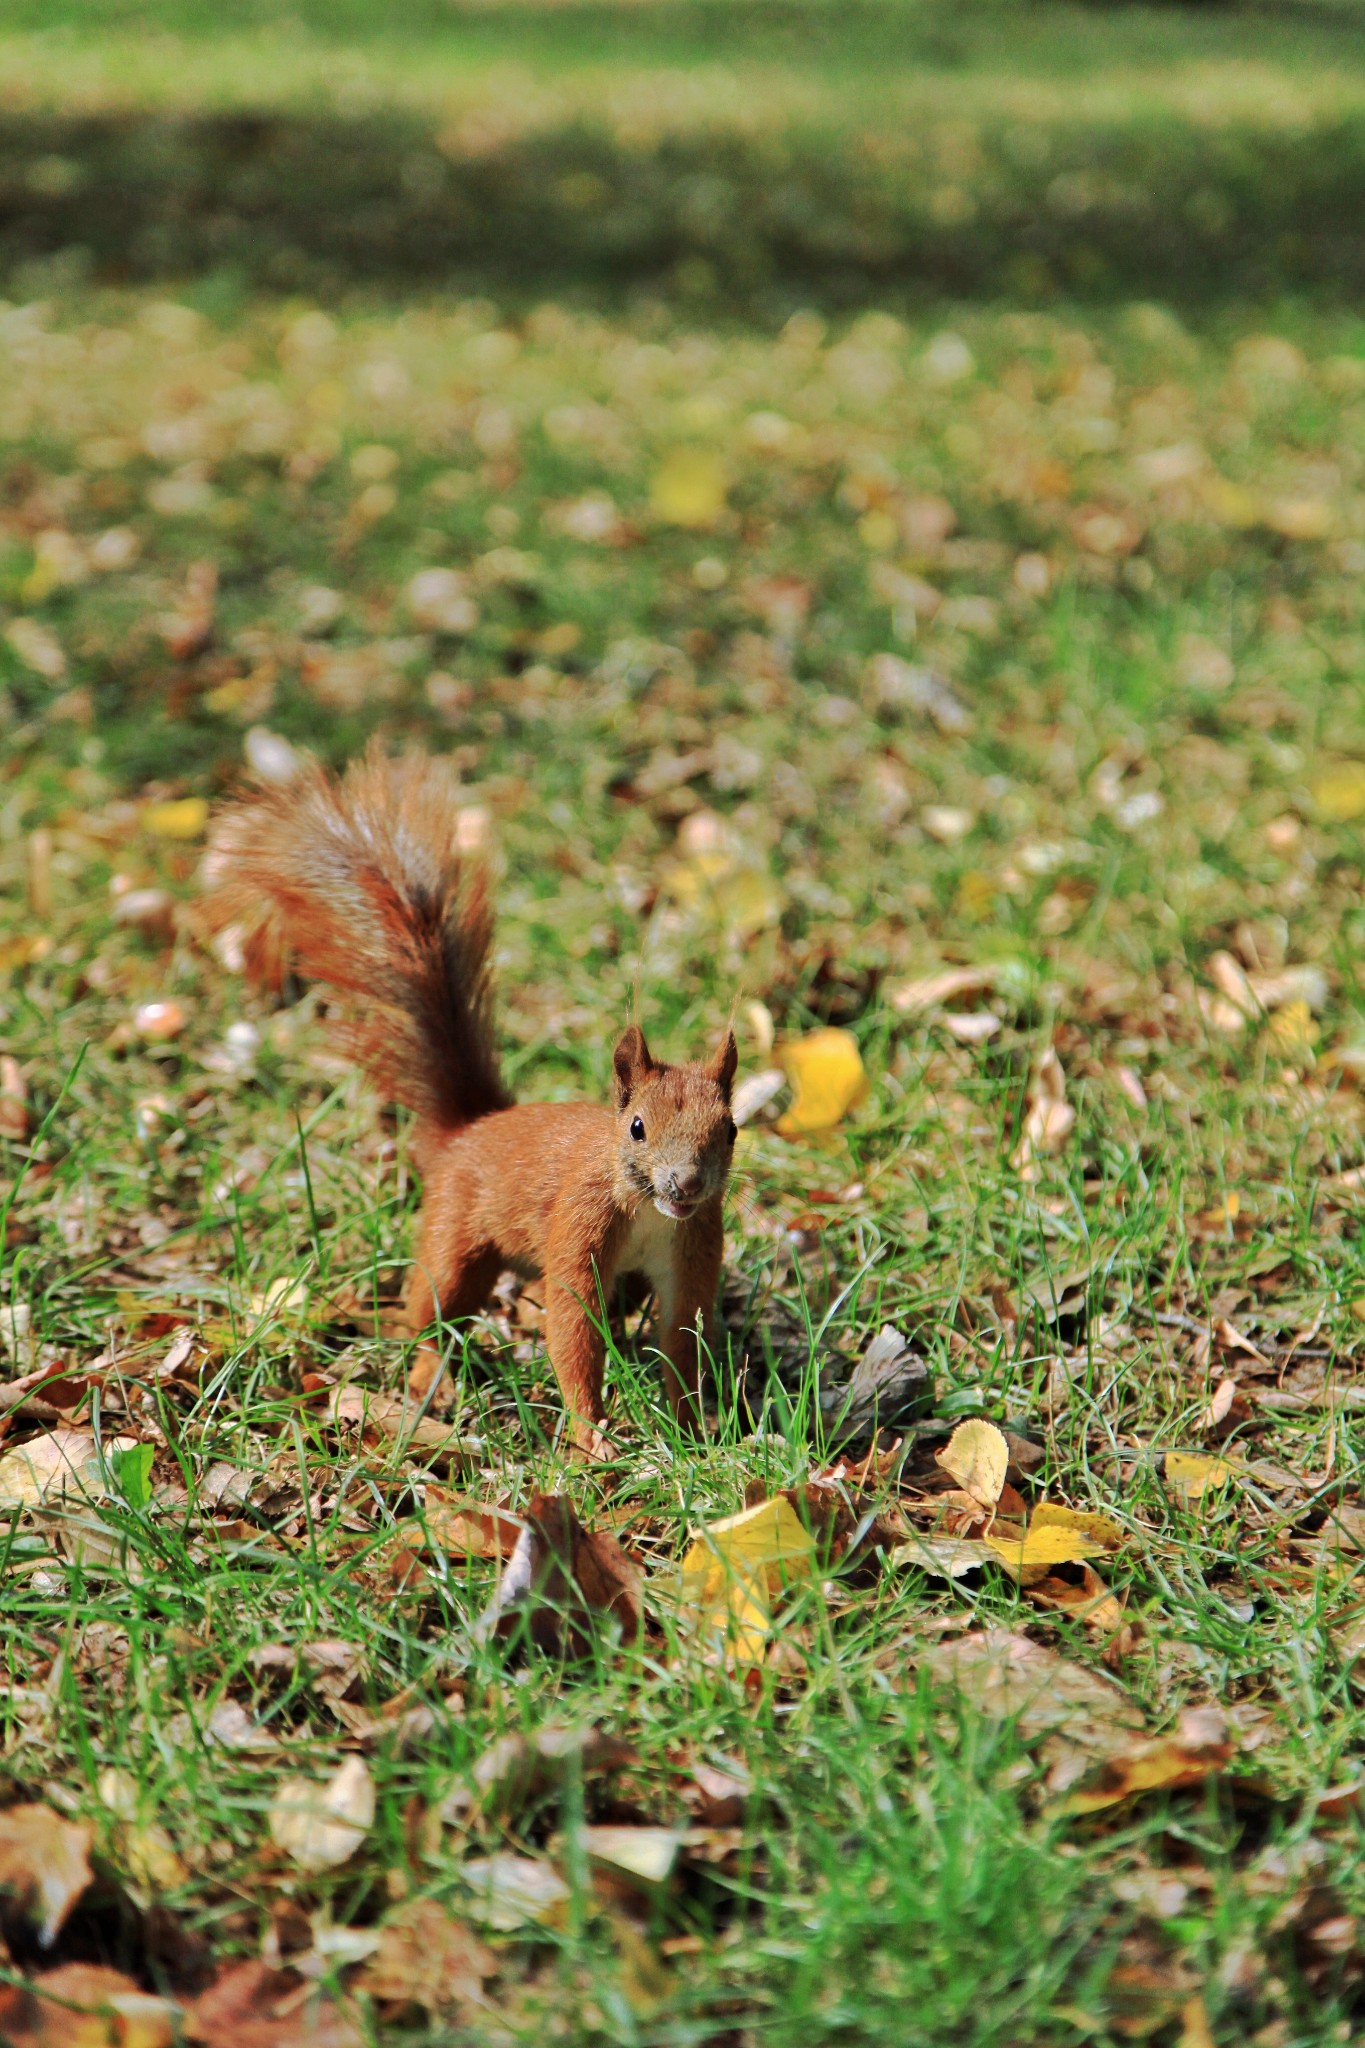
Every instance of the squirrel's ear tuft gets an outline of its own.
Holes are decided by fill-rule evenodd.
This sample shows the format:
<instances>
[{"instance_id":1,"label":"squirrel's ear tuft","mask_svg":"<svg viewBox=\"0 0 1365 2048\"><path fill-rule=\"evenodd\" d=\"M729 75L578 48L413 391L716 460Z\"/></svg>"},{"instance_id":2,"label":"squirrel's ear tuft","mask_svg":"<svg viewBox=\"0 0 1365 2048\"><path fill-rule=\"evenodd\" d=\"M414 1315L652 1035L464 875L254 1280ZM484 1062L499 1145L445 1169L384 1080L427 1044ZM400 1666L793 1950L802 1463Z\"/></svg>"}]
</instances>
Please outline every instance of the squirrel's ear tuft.
<instances>
[{"instance_id":1,"label":"squirrel's ear tuft","mask_svg":"<svg viewBox=\"0 0 1365 2048\"><path fill-rule=\"evenodd\" d=\"M710 1071L714 1076L724 1098L728 1103L737 1066L738 1057L736 1040L732 1030L728 1030L710 1065Z\"/></svg>"},{"instance_id":2,"label":"squirrel's ear tuft","mask_svg":"<svg viewBox=\"0 0 1365 2048\"><path fill-rule=\"evenodd\" d=\"M630 1025L622 1035L615 1048L613 1058L616 1103L618 1108L624 1108L640 1083L653 1069L655 1064L651 1056L643 1033L638 1025Z\"/></svg>"}]
</instances>

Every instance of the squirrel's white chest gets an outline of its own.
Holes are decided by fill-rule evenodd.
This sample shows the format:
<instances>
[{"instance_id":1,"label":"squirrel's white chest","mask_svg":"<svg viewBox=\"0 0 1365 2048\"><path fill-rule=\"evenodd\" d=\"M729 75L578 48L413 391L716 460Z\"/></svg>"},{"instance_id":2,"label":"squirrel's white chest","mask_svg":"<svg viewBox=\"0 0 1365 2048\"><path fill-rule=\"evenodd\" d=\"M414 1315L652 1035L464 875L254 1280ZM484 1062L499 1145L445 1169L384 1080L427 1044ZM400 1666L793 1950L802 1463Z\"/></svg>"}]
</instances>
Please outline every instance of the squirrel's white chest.
<instances>
[{"instance_id":1,"label":"squirrel's white chest","mask_svg":"<svg viewBox=\"0 0 1365 2048\"><path fill-rule=\"evenodd\" d=\"M642 1273L647 1277L656 1293L661 1295L673 1284L677 1252L677 1223L661 1213L652 1202L645 1202L632 1218L619 1261L619 1271Z\"/></svg>"}]
</instances>

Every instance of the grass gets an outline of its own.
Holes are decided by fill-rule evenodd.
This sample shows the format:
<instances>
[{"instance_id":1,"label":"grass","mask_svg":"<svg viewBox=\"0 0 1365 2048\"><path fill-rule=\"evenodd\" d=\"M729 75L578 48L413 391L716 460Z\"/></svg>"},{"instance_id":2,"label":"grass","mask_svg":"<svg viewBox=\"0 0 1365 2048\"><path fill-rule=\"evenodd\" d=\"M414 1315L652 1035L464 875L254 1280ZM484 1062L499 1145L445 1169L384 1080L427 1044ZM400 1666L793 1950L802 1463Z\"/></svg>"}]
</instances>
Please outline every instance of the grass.
<instances>
[{"instance_id":1,"label":"grass","mask_svg":"<svg viewBox=\"0 0 1365 2048\"><path fill-rule=\"evenodd\" d=\"M96 1868L53 1953L111 1965L184 2002L233 1957L310 1958L364 2040L995 2043L1349 2041L1361 2028L1359 1819L1318 1802L1358 1774L1359 1208L1364 707L1359 693L1365 323L1319 303L999 303L739 319L685 293L461 292L275 297L217 271L140 285L44 261L0 309L0 891L0 1051L6 1052L4 1303L22 1314L6 1375L56 1363L72 1378L10 1413L0 1459L66 1425L153 1451L109 1458L97 1525L10 1510L0 1618L4 1790L88 1822ZM659 1047L694 1049L737 1007L745 1073L827 1023L855 1034L870 1092L826 1138L786 1140L762 1117L742 1134L728 1237L728 1337L713 1441L678 1442L633 1322L611 1356L623 1455L600 1473L565 1461L535 1301L523 1296L451 1342L468 1461L328 1417L333 1390L400 1391L407 1359L389 1324L417 1202L400 1129L330 1055L314 997L272 1008L205 951L192 925L203 816L272 736L343 761L373 733L451 753L498 880L502 1044L520 1095L602 1094L614 1035L635 1002ZM928 1360L935 1397L894 1461L839 1480L851 1523L876 1510L930 1527L938 1450L963 1417L990 1418L1042 1451L1019 1490L1115 1517L1125 1545L1100 1565L1124 1624L1093 1630L991 1569L956 1581L847 1554L783 1606L757 1672L701 1661L663 1591L696 1529L831 1467L817 1393L891 1321ZM652 1584L643 1650L601 1628L579 1663L475 1635L498 1567L441 1536L449 1494L516 1511L556 1487L637 1553ZM939 1685L945 1651L984 1627L1024 1632L1095 1683L1112 1676L1154 1735L1200 1705L1226 1716L1226 1767L1083 1820L1060 1810L1076 1748L1104 1735L1092 1698L1059 1729ZM375 1997L335 1937L434 1899L451 1925L478 1919L478 1862L501 1850L538 1858L570 1886L558 1922L495 1932L485 2003L428 2012ZM268 1810L286 1775L329 1776L353 1747L367 1755L377 1813L355 1858L310 1877L270 1845ZM739 1769L753 1791L644 1894L589 1866L587 1826L704 1824L696 1767ZM569 1720L630 1743L628 1764L486 1783L492 1744ZM1049 1045L1077 1121L1028 1178L1017 1148ZM1162 1470L1167 1451L1224 1455L1239 1471L1187 1502ZM702 17L646 12L635 33L682 59ZM22 1915L6 1916L13 1977L50 1966ZM1199 49L1253 30L1197 16L1169 31ZM1143 46L1152 18L1099 16L1094 37ZM148 1002L179 1005L178 1030L156 1040L135 1020ZM937 1002L913 985L956 966L976 979ZM155 1372L183 1327L195 1345L167 1377ZM58 44L11 8L39 62ZM485 51L522 18L479 15Z\"/></svg>"},{"instance_id":2,"label":"grass","mask_svg":"<svg viewBox=\"0 0 1365 2048\"><path fill-rule=\"evenodd\" d=\"M664 289L708 319L737 310L777 323L796 306L912 303L930 292L1027 300L1160 295L1198 301L1290 290L1352 304L1362 279L1358 221L1365 192L1365 111L1356 5L1244 10L862 4L833 11L816 0L752 10L692 4L366 8L325 5L216 11L199 5L40 7L10 3L0 11L0 261L40 294L44 266L60 257L59 275L125 279L231 273L243 285L332 295L359 282L425 288L454 279L532 302L542 292Z\"/></svg>"}]
</instances>

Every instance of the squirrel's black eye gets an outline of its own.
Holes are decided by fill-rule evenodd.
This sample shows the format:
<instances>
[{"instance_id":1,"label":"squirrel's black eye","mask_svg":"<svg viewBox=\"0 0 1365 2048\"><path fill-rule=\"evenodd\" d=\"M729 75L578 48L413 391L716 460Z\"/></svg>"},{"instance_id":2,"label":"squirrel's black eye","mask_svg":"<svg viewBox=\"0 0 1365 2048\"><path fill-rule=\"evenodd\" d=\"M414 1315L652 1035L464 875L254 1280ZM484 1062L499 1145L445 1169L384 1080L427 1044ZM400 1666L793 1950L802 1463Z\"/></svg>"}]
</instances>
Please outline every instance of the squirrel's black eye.
<instances>
[{"instance_id":1,"label":"squirrel's black eye","mask_svg":"<svg viewBox=\"0 0 1365 2048\"><path fill-rule=\"evenodd\" d=\"M644 1141L646 1134L642 1119L637 1116L632 1119L630 1127L630 1136L637 1141Z\"/></svg>"},{"instance_id":2,"label":"squirrel's black eye","mask_svg":"<svg viewBox=\"0 0 1365 2048\"><path fill-rule=\"evenodd\" d=\"M737 1126L733 1119L728 1123L728 1142L733 1144L737 1137Z\"/></svg>"}]
</instances>

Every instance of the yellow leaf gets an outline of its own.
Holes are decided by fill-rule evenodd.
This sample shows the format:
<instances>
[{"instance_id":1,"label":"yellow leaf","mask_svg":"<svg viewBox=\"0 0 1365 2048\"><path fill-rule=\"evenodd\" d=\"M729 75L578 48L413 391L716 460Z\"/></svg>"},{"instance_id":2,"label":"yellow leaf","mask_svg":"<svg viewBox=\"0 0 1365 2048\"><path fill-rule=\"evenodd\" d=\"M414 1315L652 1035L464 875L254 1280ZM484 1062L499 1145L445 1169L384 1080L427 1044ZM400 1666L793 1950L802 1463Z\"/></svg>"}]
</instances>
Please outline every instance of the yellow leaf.
<instances>
[{"instance_id":1,"label":"yellow leaf","mask_svg":"<svg viewBox=\"0 0 1365 2048\"><path fill-rule=\"evenodd\" d=\"M696 448L680 448L667 455L653 477L650 489L650 504L657 517L671 524L693 528L709 526L725 511L727 487L726 471L720 459L710 451Z\"/></svg>"},{"instance_id":2,"label":"yellow leaf","mask_svg":"<svg viewBox=\"0 0 1365 2048\"><path fill-rule=\"evenodd\" d=\"M744 1668L761 1662L771 1623L772 1602L791 1580L808 1578L813 1570L815 1545L787 1499L780 1496L704 1528L681 1562L680 1601L698 1634L718 1643L728 1662Z\"/></svg>"},{"instance_id":3,"label":"yellow leaf","mask_svg":"<svg viewBox=\"0 0 1365 2048\"><path fill-rule=\"evenodd\" d=\"M960 1424L943 1450L937 1454L937 1461L975 1501L985 1508L994 1508L1004 1487L1009 1457L1008 1443L1002 1432L994 1425L981 1419L971 1419Z\"/></svg>"},{"instance_id":4,"label":"yellow leaf","mask_svg":"<svg viewBox=\"0 0 1365 2048\"><path fill-rule=\"evenodd\" d=\"M794 1101L775 1127L784 1137L827 1131L836 1127L849 1110L865 1098L869 1085L855 1038L845 1030L831 1027L815 1031L778 1049L776 1058L796 1092Z\"/></svg>"},{"instance_id":5,"label":"yellow leaf","mask_svg":"<svg viewBox=\"0 0 1365 2048\"><path fill-rule=\"evenodd\" d=\"M1273 1012L1268 1022L1267 1037L1271 1046L1283 1055L1292 1057L1309 1051L1318 1039L1319 1032L1307 1002L1299 999L1284 1004Z\"/></svg>"},{"instance_id":6,"label":"yellow leaf","mask_svg":"<svg viewBox=\"0 0 1365 2048\"><path fill-rule=\"evenodd\" d=\"M1265 522L1270 529L1285 538L1304 541L1322 540L1331 534L1334 523L1332 506L1325 500L1311 497L1274 500L1268 509Z\"/></svg>"},{"instance_id":7,"label":"yellow leaf","mask_svg":"<svg viewBox=\"0 0 1365 2048\"><path fill-rule=\"evenodd\" d=\"M1045 1525L1038 1527L1031 1523L1023 1535L1005 1537L988 1532L982 1539L1011 1574L1025 1584L1044 1576L1057 1564L1083 1563L1094 1556L1102 1555L1108 1546L1075 1528Z\"/></svg>"},{"instance_id":8,"label":"yellow leaf","mask_svg":"<svg viewBox=\"0 0 1365 2048\"><path fill-rule=\"evenodd\" d=\"M1326 771L1316 779L1312 786L1313 801L1319 817L1329 823L1349 822L1365 813L1365 762L1348 762Z\"/></svg>"},{"instance_id":9,"label":"yellow leaf","mask_svg":"<svg viewBox=\"0 0 1365 2048\"><path fill-rule=\"evenodd\" d=\"M175 840L191 840L201 835L207 825L209 806L205 797L191 797L149 805L142 811L140 820L142 828L155 836Z\"/></svg>"},{"instance_id":10,"label":"yellow leaf","mask_svg":"<svg viewBox=\"0 0 1365 2048\"><path fill-rule=\"evenodd\" d=\"M882 508L875 508L864 514L858 523L859 534L865 545L874 552L885 553L895 548L900 537L900 528L892 514Z\"/></svg>"},{"instance_id":11,"label":"yellow leaf","mask_svg":"<svg viewBox=\"0 0 1365 2048\"><path fill-rule=\"evenodd\" d=\"M1124 1540L1124 1531L1116 1522L1102 1513L1075 1509L1060 1503L1043 1501L1032 1510L1029 1521L1030 1532L1049 1527L1076 1532L1089 1538L1105 1550L1116 1550Z\"/></svg>"},{"instance_id":12,"label":"yellow leaf","mask_svg":"<svg viewBox=\"0 0 1365 2048\"><path fill-rule=\"evenodd\" d=\"M1203 487L1204 498L1210 512L1220 524L1233 529L1244 530L1256 525L1260 516L1260 502L1250 491L1215 473L1207 478Z\"/></svg>"},{"instance_id":13,"label":"yellow leaf","mask_svg":"<svg viewBox=\"0 0 1365 2048\"><path fill-rule=\"evenodd\" d=\"M1236 1476L1236 1466L1226 1460L1212 1455L1175 1452L1167 1452L1164 1459L1165 1478L1172 1492L1184 1503L1198 1500L1211 1488L1221 1487Z\"/></svg>"}]
</instances>

